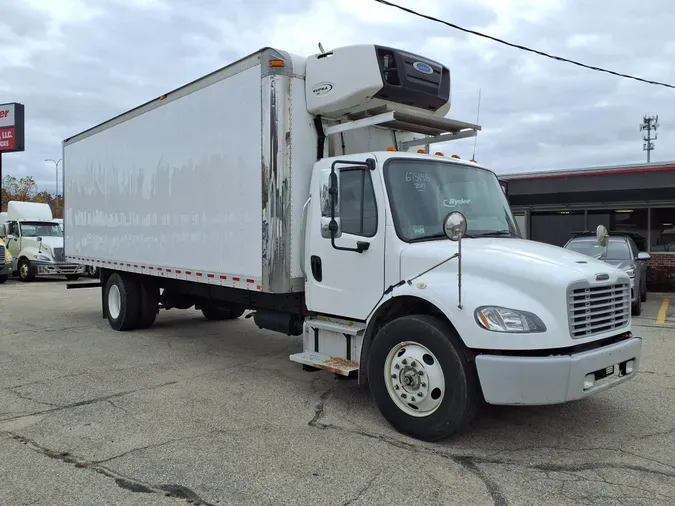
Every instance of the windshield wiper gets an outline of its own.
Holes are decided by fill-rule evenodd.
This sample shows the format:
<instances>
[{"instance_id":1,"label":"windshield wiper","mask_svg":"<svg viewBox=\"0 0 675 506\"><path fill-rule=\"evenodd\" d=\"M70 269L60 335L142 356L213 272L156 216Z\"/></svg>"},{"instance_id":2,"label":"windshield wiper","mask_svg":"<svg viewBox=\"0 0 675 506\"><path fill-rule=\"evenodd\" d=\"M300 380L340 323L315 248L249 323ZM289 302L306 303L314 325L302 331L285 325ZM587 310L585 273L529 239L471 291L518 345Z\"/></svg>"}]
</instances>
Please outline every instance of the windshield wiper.
<instances>
[{"instance_id":1,"label":"windshield wiper","mask_svg":"<svg viewBox=\"0 0 675 506\"><path fill-rule=\"evenodd\" d=\"M427 235L424 236L411 239L410 240L409 242L418 242L431 239L443 238L447 238L446 234L443 232L439 232L439 233ZM462 236L464 237L462 238L475 238L475 236L467 234L466 234Z\"/></svg>"},{"instance_id":2,"label":"windshield wiper","mask_svg":"<svg viewBox=\"0 0 675 506\"><path fill-rule=\"evenodd\" d=\"M497 231L494 231L477 234L476 237L480 237L501 236L505 236L518 237L516 234L509 230L501 230Z\"/></svg>"}]
</instances>

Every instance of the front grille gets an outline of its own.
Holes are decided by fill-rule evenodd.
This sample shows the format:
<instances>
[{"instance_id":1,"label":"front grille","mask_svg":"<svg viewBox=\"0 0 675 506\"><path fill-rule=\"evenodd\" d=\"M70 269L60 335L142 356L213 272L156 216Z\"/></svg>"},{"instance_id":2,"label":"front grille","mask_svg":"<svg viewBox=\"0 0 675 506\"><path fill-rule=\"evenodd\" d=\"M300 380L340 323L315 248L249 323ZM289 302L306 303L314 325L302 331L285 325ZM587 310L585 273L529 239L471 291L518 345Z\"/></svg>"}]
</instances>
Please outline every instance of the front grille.
<instances>
[{"instance_id":1,"label":"front grille","mask_svg":"<svg viewBox=\"0 0 675 506\"><path fill-rule=\"evenodd\" d=\"M625 283L611 285L577 288L571 287L568 293L568 312L570 331L572 338L585 338L627 326L630 320L630 284Z\"/></svg>"},{"instance_id":2,"label":"front grille","mask_svg":"<svg viewBox=\"0 0 675 506\"><path fill-rule=\"evenodd\" d=\"M64 260L64 249L62 248L54 248L53 250L54 256L54 260L57 262L63 262Z\"/></svg>"},{"instance_id":3,"label":"front grille","mask_svg":"<svg viewBox=\"0 0 675 506\"><path fill-rule=\"evenodd\" d=\"M6 259L5 249L4 245L0 245L0 267L4 266Z\"/></svg>"}]
</instances>

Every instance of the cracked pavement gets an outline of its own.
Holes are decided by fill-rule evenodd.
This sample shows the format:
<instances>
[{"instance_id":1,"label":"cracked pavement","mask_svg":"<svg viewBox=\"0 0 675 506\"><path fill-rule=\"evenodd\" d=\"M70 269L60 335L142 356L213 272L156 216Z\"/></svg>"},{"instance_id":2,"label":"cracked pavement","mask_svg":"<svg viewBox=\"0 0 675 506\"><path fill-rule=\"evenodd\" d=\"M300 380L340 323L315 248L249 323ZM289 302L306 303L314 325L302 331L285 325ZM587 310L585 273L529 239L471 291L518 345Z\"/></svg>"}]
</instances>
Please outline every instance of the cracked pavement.
<instances>
[{"instance_id":1,"label":"cracked pavement","mask_svg":"<svg viewBox=\"0 0 675 506\"><path fill-rule=\"evenodd\" d=\"M469 430L449 440L431 444L410 439L391 429L379 414L367 391L325 372L307 373L287 358L301 347L301 339L259 330L248 320L209 323L196 311L162 311L152 329L116 334L101 317L97 289L67 290L60 280L24 284L12 280L0 287L0 456L0 495L3 505L119 505L253 505L302 504L331 505L419 504L516 505L537 504L670 505L675 494L675 338L675 327L653 325L661 299L648 300L641 317L634 320L634 331L645 338L644 356L637 379L592 398L562 406L516 408L488 407Z\"/></svg>"}]
</instances>

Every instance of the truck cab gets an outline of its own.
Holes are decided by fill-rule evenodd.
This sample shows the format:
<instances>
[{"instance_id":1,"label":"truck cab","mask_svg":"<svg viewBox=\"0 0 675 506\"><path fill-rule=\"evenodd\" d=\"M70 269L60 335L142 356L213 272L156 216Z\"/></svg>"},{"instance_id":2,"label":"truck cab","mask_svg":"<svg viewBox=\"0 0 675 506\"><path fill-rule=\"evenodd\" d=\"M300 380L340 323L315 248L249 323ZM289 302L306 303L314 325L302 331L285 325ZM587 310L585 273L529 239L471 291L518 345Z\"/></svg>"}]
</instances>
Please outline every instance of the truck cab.
<instances>
[{"instance_id":1,"label":"truck cab","mask_svg":"<svg viewBox=\"0 0 675 506\"><path fill-rule=\"evenodd\" d=\"M59 223L52 218L51 210L48 204L11 201L8 204L7 221L4 225L4 237L7 249L11 254L13 259L12 272L18 272L19 279L23 281L33 281L37 276L54 275L63 275L69 280L76 280L84 271L84 266L64 261L63 244L63 233Z\"/></svg>"}]
</instances>

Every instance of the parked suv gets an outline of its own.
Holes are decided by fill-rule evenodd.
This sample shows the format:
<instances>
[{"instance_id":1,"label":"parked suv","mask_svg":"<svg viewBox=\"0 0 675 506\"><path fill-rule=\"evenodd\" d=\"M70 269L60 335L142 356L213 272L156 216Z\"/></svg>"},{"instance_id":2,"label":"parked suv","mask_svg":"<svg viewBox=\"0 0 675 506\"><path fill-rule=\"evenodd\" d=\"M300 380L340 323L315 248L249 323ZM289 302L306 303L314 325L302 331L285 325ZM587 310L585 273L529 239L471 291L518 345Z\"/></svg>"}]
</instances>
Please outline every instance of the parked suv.
<instances>
[{"instance_id":1,"label":"parked suv","mask_svg":"<svg viewBox=\"0 0 675 506\"><path fill-rule=\"evenodd\" d=\"M646 280L647 276L646 267L646 261L650 259L650 255L646 252L641 252L631 236L620 232L610 232L606 247L599 245L594 232L584 232L578 234L567 242L564 247L572 250L604 261L613 266L625 270L631 278L631 293L632 315L641 315L642 302L647 301L647 293Z\"/></svg>"}]
</instances>

